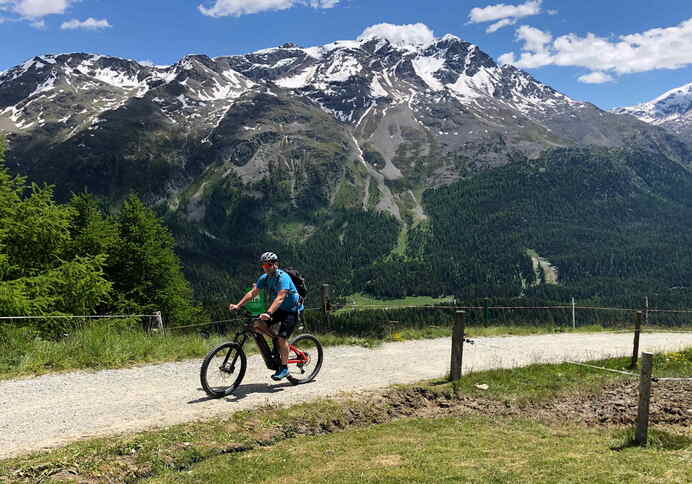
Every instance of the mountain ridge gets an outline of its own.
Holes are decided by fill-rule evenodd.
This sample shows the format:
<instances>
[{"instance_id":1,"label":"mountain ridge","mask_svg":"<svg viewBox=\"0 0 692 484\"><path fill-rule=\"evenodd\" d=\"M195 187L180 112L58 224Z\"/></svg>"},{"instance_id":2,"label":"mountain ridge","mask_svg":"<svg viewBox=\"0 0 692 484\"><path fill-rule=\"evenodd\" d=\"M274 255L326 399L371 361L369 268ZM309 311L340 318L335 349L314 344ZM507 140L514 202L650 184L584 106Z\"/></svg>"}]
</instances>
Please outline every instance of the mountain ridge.
<instances>
[{"instance_id":1,"label":"mountain ridge","mask_svg":"<svg viewBox=\"0 0 692 484\"><path fill-rule=\"evenodd\" d=\"M629 107L616 108L612 111L617 114L627 114L650 124L664 127L679 135L688 139L692 139L692 82L685 85L669 90L652 100Z\"/></svg>"},{"instance_id":2,"label":"mountain ridge","mask_svg":"<svg viewBox=\"0 0 692 484\"><path fill-rule=\"evenodd\" d=\"M293 136L304 137L296 143L311 145L321 137L313 125L317 118L326 131L340 131L341 157L365 169L352 183L363 193L360 205L367 208L369 187L373 183L381 199L374 207L401 218L401 212L411 212L399 198L413 198L390 184L402 180L412 188L444 185L470 172L505 164L518 157L535 157L548 148L589 144L608 147L636 145L644 149L664 152L671 157L688 163L686 147L665 132L622 117L616 117L588 103L575 101L510 65L499 66L477 46L449 34L426 43L405 45L376 37L303 48L291 43L242 55L210 57L202 54L188 54L170 66L151 66L130 60L91 54L61 54L37 56L0 75L0 132L8 135L10 166L20 166L36 179L45 180L44 173L55 172L53 160L69 156L88 172L92 153L101 154L106 144L116 164L131 159L142 165L160 158L165 178L159 189L130 183L121 189L133 190L174 207L184 202L177 195L198 183L196 177L220 164L246 180L269 173L267 163L253 147L273 145L275 154ZM218 137L219 126L228 127L228 118L240 122L233 112L254 101L265 106L267 96L283 100L287 106L279 119L256 119ZM82 185L98 194L117 198L117 189L105 190L89 177ZM252 160L237 154L235 150L250 150ZM294 107L305 114L298 120L290 112ZM294 132L282 122L288 119L301 133ZM68 190L80 191L78 183L70 182ZM460 152L472 160L471 165L459 159ZM421 212L420 200L416 200L414 213ZM328 122L317 111L333 117ZM341 174L354 173L349 165ZM118 143L105 139L122 137ZM332 192L329 200L340 199Z\"/></svg>"},{"instance_id":3,"label":"mountain ridge","mask_svg":"<svg viewBox=\"0 0 692 484\"><path fill-rule=\"evenodd\" d=\"M374 294L387 295L376 271L402 281L400 290L410 295L424 280L437 295L454 290L449 281L501 289L501 294L520 294L536 278L527 249L533 249L550 262L564 256L528 237L529 245L509 255L495 254L498 260L508 259L510 265L479 261L466 245L436 235L468 214L441 211L439 204L456 205L442 196L439 203L433 193L507 166L523 166L559 150L566 164L545 164L581 176L580 161L587 158L596 176L608 177L609 156L634 164L641 157L652 159L647 171L670 170L686 180L692 156L688 144L669 130L571 99L513 66L500 66L479 48L452 35L425 44L401 45L377 37L304 48L291 44L236 56L187 55L168 67L149 66L134 61L82 53L38 56L0 75L0 132L8 138L7 164L33 181L53 183L60 198L88 190L114 209L132 191L165 217L176 236L178 250L199 297L217 298L219 292L240 291L257 267L245 263L270 246L303 266L312 280L338 284L341 291L371 289ZM463 259L477 262L468 280L430 262L454 254L455 243ZM507 196L518 190L508 178L482 178L502 184ZM552 203L559 203L559 187L551 187ZM625 170L623 178L635 185L638 177ZM569 173L553 180L561 184L571 184ZM540 193L526 204L541 204ZM502 219L502 214L489 211L487 216Z\"/></svg>"}]
</instances>

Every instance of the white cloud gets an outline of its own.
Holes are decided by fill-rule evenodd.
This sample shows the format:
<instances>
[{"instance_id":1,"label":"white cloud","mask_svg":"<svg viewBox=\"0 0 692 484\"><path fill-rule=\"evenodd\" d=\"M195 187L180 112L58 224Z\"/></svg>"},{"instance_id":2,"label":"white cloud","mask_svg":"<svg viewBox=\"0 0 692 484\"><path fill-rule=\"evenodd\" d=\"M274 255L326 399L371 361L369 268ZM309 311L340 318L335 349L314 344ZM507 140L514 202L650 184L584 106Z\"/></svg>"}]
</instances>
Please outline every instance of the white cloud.
<instances>
[{"instance_id":1,"label":"white cloud","mask_svg":"<svg viewBox=\"0 0 692 484\"><path fill-rule=\"evenodd\" d=\"M202 14L212 17L239 16L247 14L252 14L267 11L272 11L285 10L293 7L297 5L304 5L316 8L321 8L326 9L335 7L341 0L213 0L213 4L209 9L202 4L198 5L198 9Z\"/></svg>"},{"instance_id":2,"label":"white cloud","mask_svg":"<svg viewBox=\"0 0 692 484\"><path fill-rule=\"evenodd\" d=\"M573 33L561 36L554 39L549 34L532 27L522 27L517 30L517 39L523 42L522 51L518 59L513 53L503 54L498 60L507 63L511 63L520 68L535 68L549 65L585 67L595 72L622 74L642 72L658 69L678 69L692 64L692 17L675 26L648 30L644 32L620 36L614 39L600 37L590 32L582 37ZM598 79L597 75L588 79Z\"/></svg>"},{"instance_id":3,"label":"white cloud","mask_svg":"<svg viewBox=\"0 0 692 484\"><path fill-rule=\"evenodd\" d=\"M514 25L517 21L517 19L514 19L506 18L492 24L486 29L486 33L492 33L498 30L503 27L510 25Z\"/></svg>"},{"instance_id":4,"label":"white cloud","mask_svg":"<svg viewBox=\"0 0 692 484\"><path fill-rule=\"evenodd\" d=\"M591 84L599 84L614 81L615 79L610 75L602 72L596 71L597 72L592 72L588 74L580 76L578 79L581 82Z\"/></svg>"},{"instance_id":5,"label":"white cloud","mask_svg":"<svg viewBox=\"0 0 692 484\"><path fill-rule=\"evenodd\" d=\"M498 59L498 63L502 65L507 64L516 65L516 60L514 54L514 53L509 52L511 53L506 53L499 56Z\"/></svg>"},{"instance_id":6,"label":"white cloud","mask_svg":"<svg viewBox=\"0 0 692 484\"><path fill-rule=\"evenodd\" d=\"M30 25L34 28L35 28L39 30L43 30L47 27L46 26L45 20L41 19L43 20L32 21Z\"/></svg>"},{"instance_id":7,"label":"white cloud","mask_svg":"<svg viewBox=\"0 0 692 484\"><path fill-rule=\"evenodd\" d=\"M39 19L45 16L53 14L64 14L68 7L76 0L2 0L0 3L0 9L13 12L24 18L31 19Z\"/></svg>"},{"instance_id":8,"label":"white cloud","mask_svg":"<svg viewBox=\"0 0 692 484\"><path fill-rule=\"evenodd\" d=\"M70 20L63 23L60 28L63 30L71 30L78 29L95 30L112 27L108 20L106 19L97 20L91 17L83 21L75 19Z\"/></svg>"},{"instance_id":9,"label":"white cloud","mask_svg":"<svg viewBox=\"0 0 692 484\"><path fill-rule=\"evenodd\" d=\"M380 38L389 40L393 45L430 45L434 40L434 34L432 30L423 23L401 25L397 25L386 23L381 23L366 28L357 40L366 40L372 38Z\"/></svg>"},{"instance_id":10,"label":"white cloud","mask_svg":"<svg viewBox=\"0 0 692 484\"><path fill-rule=\"evenodd\" d=\"M546 51L546 46L552 39L551 35L531 26L520 26L516 32L516 37L524 42L523 50L524 50L536 53L541 53Z\"/></svg>"},{"instance_id":11,"label":"white cloud","mask_svg":"<svg viewBox=\"0 0 692 484\"><path fill-rule=\"evenodd\" d=\"M541 6L543 0L527 0L525 3L517 5L496 4L481 8L473 8L469 13L469 23L476 23L495 22L486 29L486 33L492 33L506 26L515 24L519 19L530 16L536 15L542 13Z\"/></svg>"},{"instance_id":12,"label":"white cloud","mask_svg":"<svg viewBox=\"0 0 692 484\"><path fill-rule=\"evenodd\" d=\"M324 8L326 9L335 7L340 1L341 0L310 0L309 5L314 8Z\"/></svg>"}]
</instances>

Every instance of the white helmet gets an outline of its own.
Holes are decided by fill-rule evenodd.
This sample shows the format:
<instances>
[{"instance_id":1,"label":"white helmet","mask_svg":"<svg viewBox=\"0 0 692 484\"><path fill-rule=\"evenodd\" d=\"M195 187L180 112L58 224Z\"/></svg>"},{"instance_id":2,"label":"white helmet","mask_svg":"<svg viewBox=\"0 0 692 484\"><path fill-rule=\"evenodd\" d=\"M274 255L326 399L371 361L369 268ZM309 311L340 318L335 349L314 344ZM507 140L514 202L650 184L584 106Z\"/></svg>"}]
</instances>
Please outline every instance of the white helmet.
<instances>
[{"instance_id":1,"label":"white helmet","mask_svg":"<svg viewBox=\"0 0 692 484\"><path fill-rule=\"evenodd\" d=\"M264 252L260 257L260 263L273 263L278 262L279 258L278 257L275 253L271 252Z\"/></svg>"}]
</instances>

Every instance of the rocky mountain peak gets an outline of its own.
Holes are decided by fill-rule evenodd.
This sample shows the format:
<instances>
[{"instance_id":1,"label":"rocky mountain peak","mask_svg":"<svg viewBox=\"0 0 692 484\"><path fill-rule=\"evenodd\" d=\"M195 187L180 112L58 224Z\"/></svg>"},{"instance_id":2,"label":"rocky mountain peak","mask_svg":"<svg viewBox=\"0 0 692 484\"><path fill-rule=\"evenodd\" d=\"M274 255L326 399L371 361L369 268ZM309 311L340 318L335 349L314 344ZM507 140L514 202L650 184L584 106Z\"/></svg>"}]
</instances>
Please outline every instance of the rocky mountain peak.
<instances>
[{"instance_id":1,"label":"rocky mountain peak","mask_svg":"<svg viewBox=\"0 0 692 484\"><path fill-rule=\"evenodd\" d=\"M312 173L307 165L323 163L332 170L346 170L346 164L355 162L361 171L349 183L367 191L357 205L387 211L398 217L403 213L421 214L420 200L414 195L416 186L438 186L457 179L467 168L461 157L475 160L473 166L495 166L520 156L537 156L548 147L585 143L616 147L631 142L623 133L640 133L643 129L638 121L618 118L586 103L576 102L513 66L500 66L477 46L451 34L439 38L408 41L375 36L305 48L291 43L246 54L211 58L203 54L188 54L171 66L153 66L122 58L82 53L37 56L0 75L0 134L7 136L10 146L33 151L27 158L49 162L48 151L64 149L67 159L82 160L100 154L122 153L122 160L139 160L137 166L146 167L153 156L170 163L173 171L191 162L199 169L219 165L219 180L234 173L246 184L263 178L278 161L302 173ZM349 187L335 182L319 198L356 200ZM661 146L656 129L638 136L646 146ZM391 189L386 183L402 179L411 181ZM175 183L184 184L189 173L179 173ZM618 123L629 126L627 130L618 130ZM35 173L43 173L37 160Z\"/></svg>"},{"instance_id":2,"label":"rocky mountain peak","mask_svg":"<svg viewBox=\"0 0 692 484\"><path fill-rule=\"evenodd\" d=\"M690 83L670 90L650 101L633 106L613 109L613 113L630 115L650 124L666 127L676 133L687 137L692 135L692 83Z\"/></svg>"}]
</instances>

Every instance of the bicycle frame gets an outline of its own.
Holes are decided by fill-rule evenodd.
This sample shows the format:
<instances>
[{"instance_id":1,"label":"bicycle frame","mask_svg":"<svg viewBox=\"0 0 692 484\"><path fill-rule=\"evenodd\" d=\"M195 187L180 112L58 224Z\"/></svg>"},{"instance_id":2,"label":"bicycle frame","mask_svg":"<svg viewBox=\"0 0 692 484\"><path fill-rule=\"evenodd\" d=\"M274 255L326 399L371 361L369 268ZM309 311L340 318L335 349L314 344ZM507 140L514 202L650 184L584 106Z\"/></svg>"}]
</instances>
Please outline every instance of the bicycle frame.
<instances>
[{"instance_id":1,"label":"bicycle frame","mask_svg":"<svg viewBox=\"0 0 692 484\"><path fill-rule=\"evenodd\" d=\"M276 371L279 367L280 363L280 358L277 352L272 351L263 335L251 328L253 319L246 325L244 329L235 335L235 343L236 341L242 348L251 334L268 369ZM300 350L289 342L289 354L291 351L298 357L295 359L288 359L287 364L294 364L299 365L308 363L309 357L307 353ZM231 364L231 368L235 366L237 354ZM226 366L228 354L222 365Z\"/></svg>"}]
</instances>

